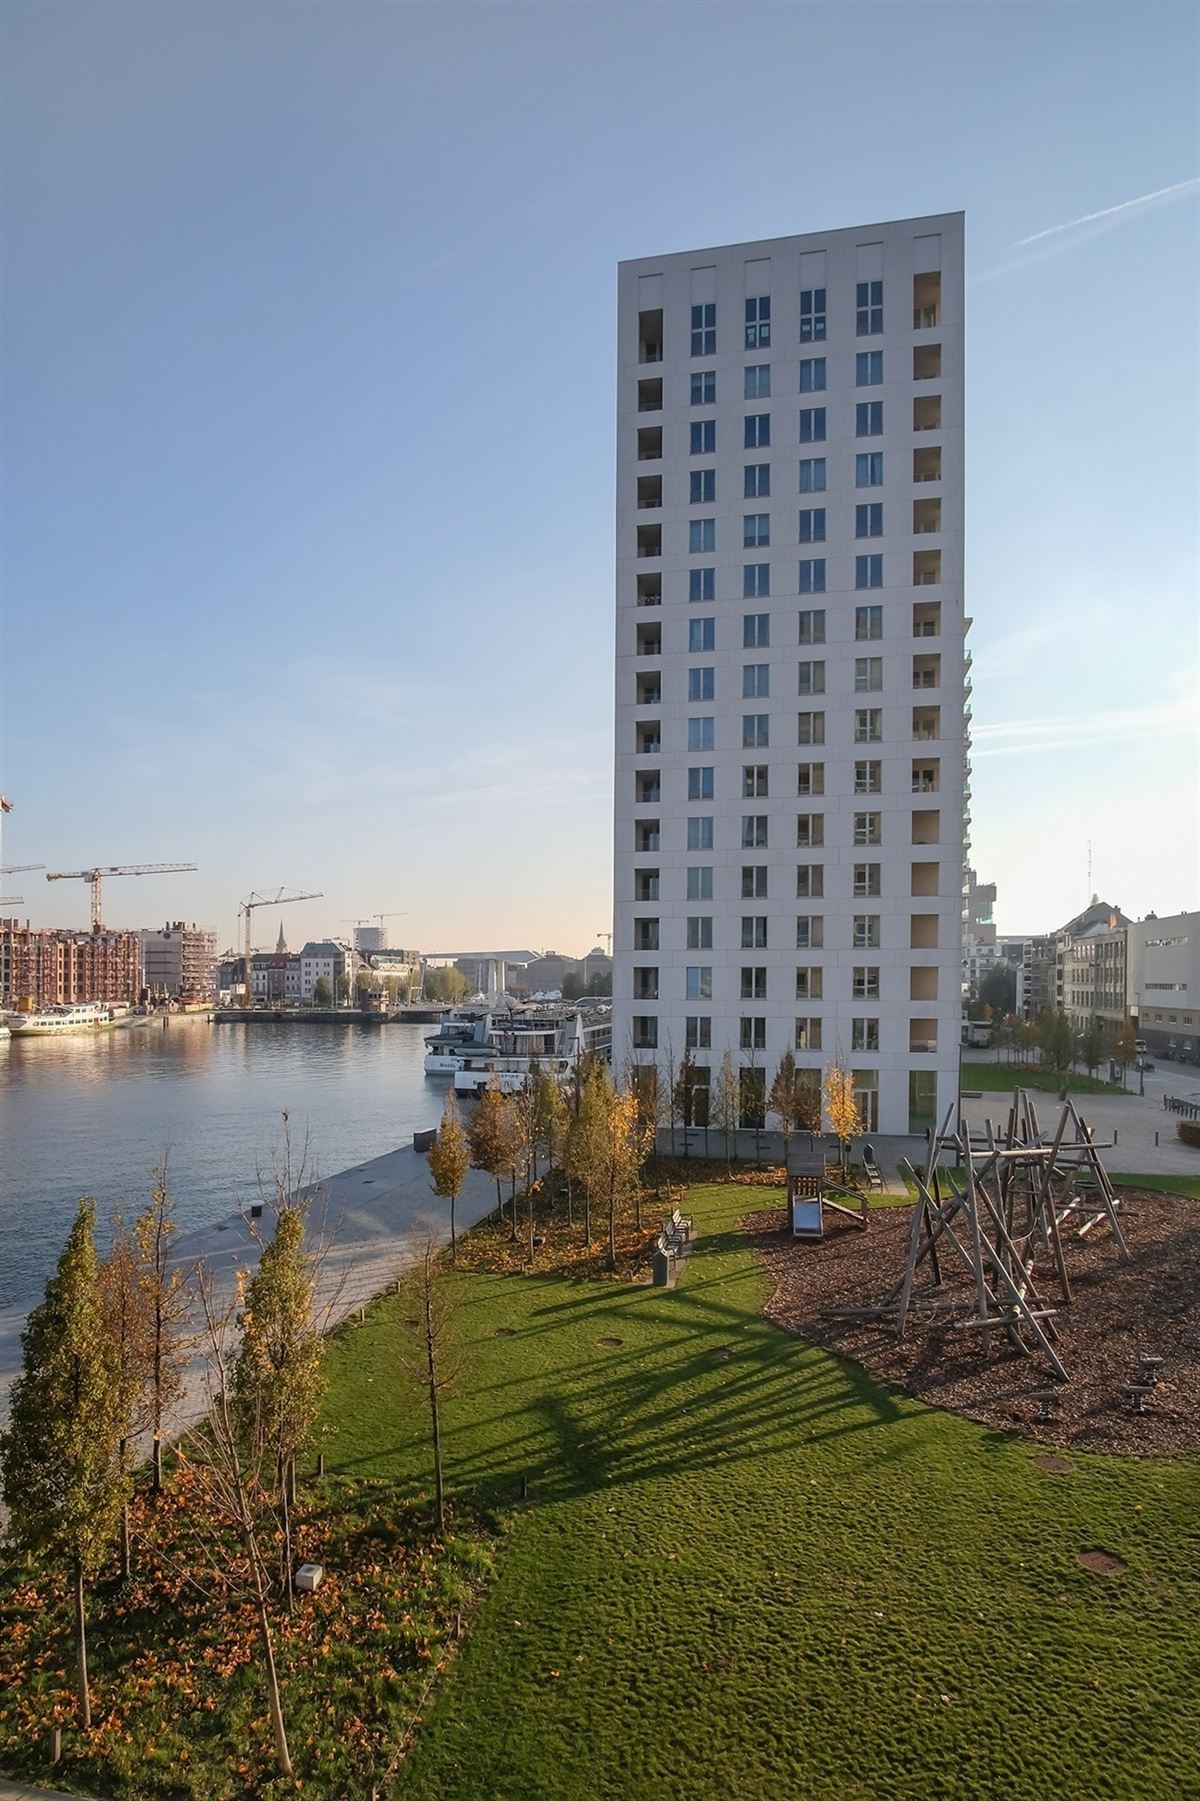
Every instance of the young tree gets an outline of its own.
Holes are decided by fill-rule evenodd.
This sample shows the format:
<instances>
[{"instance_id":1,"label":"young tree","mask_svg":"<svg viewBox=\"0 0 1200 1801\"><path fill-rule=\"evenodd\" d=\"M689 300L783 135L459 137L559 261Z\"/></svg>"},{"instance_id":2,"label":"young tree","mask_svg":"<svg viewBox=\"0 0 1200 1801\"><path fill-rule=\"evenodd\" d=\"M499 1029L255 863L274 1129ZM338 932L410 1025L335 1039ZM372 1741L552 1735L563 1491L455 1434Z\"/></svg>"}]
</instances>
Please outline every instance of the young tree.
<instances>
[{"instance_id":1,"label":"young tree","mask_svg":"<svg viewBox=\"0 0 1200 1801\"><path fill-rule=\"evenodd\" d=\"M152 1450L152 1493L160 1494L163 1486L162 1461L164 1420L181 1389L184 1352L183 1332L189 1316L182 1274L171 1263L171 1248L177 1229L174 1217L175 1201L169 1187L166 1158L155 1170L149 1205L133 1226L133 1237L141 1260L143 1281L148 1294L151 1317L150 1369Z\"/></svg>"},{"instance_id":2,"label":"young tree","mask_svg":"<svg viewBox=\"0 0 1200 1801\"><path fill-rule=\"evenodd\" d=\"M325 1341L315 1317L313 1269L305 1243L305 1219L299 1206L288 1203L278 1209L273 1237L262 1250L258 1266L246 1290L243 1307L243 1333L233 1375L233 1412L257 1465L274 1471L274 1500L280 1514L280 1583L292 1600L291 1509L295 1490L295 1458L315 1426L322 1394Z\"/></svg>"},{"instance_id":3,"label":"young tree","mask_svg":"<svg viewBox=\"0 0 1200 1801\"><path fill-rule=\"evenodd\" d=\"M471 1164L471 1150L467 1132L463 1126L453 1088L446 1095L441 1123L429 1156L432 1192L450 1201L451 1260L456 1263L456 1234L455 1207Z\"/></svg>"},{"instance_id":4,"label":"young tree","mask_svg":"<svg viewBox=\"0 0 1200 1801\"><path fill-rule=\"evenodd\" d=\"M1128 1065L1136 1059L1136 1029L1132 1021L1126 1018L1118 1036L1117 1047L1118 1056L1122 1067L1122 1080L1125 1084Z\"/></svg>"},{"instance_id":5,"label":"young tree","mask_svg":"<svg viewBox=\"0 0 1200 1801\"><path fill-rule=\"evenodd\" d=\"M657 1144L659 1123L662 1111L662 1092L657 1064L637 1065L629 1065L626 1074L626 1085L636 1099L637 1111L636 1128L642 1148L642 1158L651 1160L654 1174L655 1195L659 1194ZM639 1180L634 1186L635 1224L640 1232L642 1225L642 1186Z\"/></svg>"},{"instance_id":6,"label":"young tree","mask_svg":"<svg viewBox=\"0 0 1200 1801\"><path fill-rule=\"evenodd\" d=\"M1092 1020L1082 1037L1081 1048L1083 1060L1089 1076L1094 1076L1104 1056L1105 1044L1105 1036L1102 1028L1096 1020Z\"/></svg>"},{"instance_id":7,"label":"young tree","mask_svg":"<svg viewBox=\"0 0 1200 1801\"><path fill-rule=\"evenodd\" d=\"M796 1071L796 1129L808 1132L811 1138L818 1136L822 1128L822 1096L821 1073L818 1069L803 1068Z\"/></svg>"},{"instance_id":8,"label":"young tree","mask_svg":"<svg viewBox=\"0 0 1200 1801\"><path fill-rule=\"evenodd\" d=\"M569 1174L583 1188L585 1244L592 1243L591 1212L593 1202L603 1191L605 1177L606 1141L609 1129L608 1118L612 1100L612 1090L606 1069L601 1063L593 1063L585 1076L578 1108L567 1134L565 1163Z\"/></svg>"},{"instance_id":9,"label":"young tree","mask_svg":"<svg viewBox=\"0 0 1200 1801\"><path fill-rule=\"evenodd\" d=\"M84 1586L98 1571L115 1538L128 1489L119 1449L124 1427L121 1390L108 1344L94 1238L94 1205L84 1199L42 1302L31 1311L22 1339L22 1369L12 1388L9 1429L0 1436L0 1476L12 1534L19 1543L62 1564L70 1571L74 1594L77 1714L81 1728L91 1725Z\"/></svg>"},{"instance_id":10,"label":"young tree","mask_svg":"<svg viewBox=\"0 0 1200 1801\"><path fill-rule=\"evenodd\" d=\"M312 1005L319 1009L329 1009L333 1004L333 989L328 978L322 976L317 978L314 984L312 995Z\"/></svg>"},{"instance_id":11,"label":"young tree","mask_svg":"<svg viewBox=\"0 0 1200 1801\"><path fill-rule=\"evenodd\" d=\"M617 1207L636 1191L644 1154L645 1138L639 1124L637 1095L629 1089L609 1095L603 1136L600 1147L599 1170L607 1200L608 1245L607 1268L612 1273L616 1268L615 1218Z\"/></svg>"},{"instance_id":12,"label":"young tree","mask_svg":"<svg viewBox=\"0 0 1200 1801\"><path fill-rule=\"evenodd\" d=\"M794 1055L789 1049L782 1056L773 1078L768 1101L769 1107L777 1116L784 1147L784 1160L786 1165L791 1136L798 1125L797 1073Z\"/></svg>"},{"instance_id":13,"label":"young tree","mask_svg":"<svg viewBox=\"0 0 1200 1801\"><path fill-rule=\"evenodd\" d=\"M422 1257L404 1277L401 1286L419 1323L413 1340L401 1344L401 1362L408 1375L424 1393L429 1408L435 1485L435 1512L439 1531L445 1530L445 1497L441 1435L441 1401L460 1376L464 1357L454 1341L454 1310L443 1274L438 1265L432 1239L426 1244Z\"/></svg>"},{"instance_id":14,"label":"young tree","mask_svg":"<svg viewBox=\"0 0 1200 1801\"><path fill-rule=\"evenodd\" d=\"M748 1048L746 1061L739 1071L739 1124L750 1126L754 1132L756 1169L761 1167L762 1151L761 1135L765 1124L765 1073L760 1061L758 1048L752 1045Z\"/></svg>"},{"instance_id":15,"label":"young tree","mask_svg":"<svg viewBox=\"0 0 1200 1801\"><path fill-rule=\"evenodd\" d=\"M676 1153L676 1129L682 1124L684 1132L684 1156L689 1154L688 1122L686 1097L687 1087L685 1077L690 1067L690 1053L686 1046L681 1063L677 1063L673 1039L668 1035L663 1061L664 1096L666 1119L670 1137L670 1153L673 1158Z\"/></svg>"},{"instance_id":16,"label":"young tree","mask_svg":"<svg viewBox=\"0 0 1200 1801\"><path fill-rule=\"evenodd\" d=\"M154 1312L151 1287L136 1243L118 1214L113 1220L113 1238L109 1254L99 1268L100 1293L109 1354L111 1358L121 1424L118 1457L127 1488L120 1515L120 1566L123 1581L130 1577L132 1565L128 1498L132 1488L132 1447L138 1435L152 1426L153 1412L151 1403L154 1361Z\"/></svg>"},{"instance_id":17,"label":"young tree","mask_svg":"<svg viewBox=\"0 0 1200 1801\"><path fill-rule=\"evenodd\" d=\"M863 1124L855 1096L852 1074L839 1057L826 1071L824 1083L824 1104L831 1128L837 1138L843 1177L846 1172L846 1153L849 1142L864 1131Z\"/></svg>"},{"instance_id":18,"label":"young tree","mask_svg":"<svg viewBox=\"0 0 1200 1801\"><path fill-rule=\"evenodd\" d=\"M492 1176L496 1184L497 1208L501 1221L504 1216L501 1177L512 1167L512 1137L511 1114L497 1080L493 1076L481 1095L467 1130L473 1164ZM515 1217L512 1228L515 1235Z\"/></svg>"},{"instance_id":19,"label":"young tree","mask_svg":"<svg viewBox=\"0 0 1200 1801\"><path fill-rule=\"evenodd\" d=\"M282 1775L293 1774L276 1663L270 1607L272 1576L266 1551L272 1539L283 1542L283 1531L267 1464L271 1454L264 1434L245 1434L234 1389L240 1359L230 1355L230 1344L237 1338L236 1311L246 1298L241 1292L228 1303L218 1300L210 1268L203 1264L197 1271L195 1285L210 1405L204 1424L187 1435L186 1446L177 1448L181 1467L193 1479L200 1505L196 1519L197 1539L227 1581L239 1583L240 1573L229 1556L228 1534L232 1531L240 1547L248 1594L256 1616L277 1767Z\"/></svg>"},{"instance_id":20,"label":"young tree","mask_svg":"<svg viewBox=\"0 0 1200 1801\"><path fill-rule=\"evenodd\" d=\"M550 1069L541 1069L538 1073L537 1106L537 1140L544 1152L548 1172L555 1166L556 1151L560 1149L567 1124L568 1110L561 1082Z\"/></svg>"},{"instance_id":21,"label":"young tree","mask_svg":"<svg viewBox=\"0 0 1200 1801\"><path fill-rule=\"evenodd\" d=\"M712 1107L718 1127L724 1137L727 1177L732 1177L731 1161L736 1148L736 1134L740 1112L741 1090L739 1077L734 1065L731 1051L725 1050L720 1067Z\"/></svg>"}]
</instances>

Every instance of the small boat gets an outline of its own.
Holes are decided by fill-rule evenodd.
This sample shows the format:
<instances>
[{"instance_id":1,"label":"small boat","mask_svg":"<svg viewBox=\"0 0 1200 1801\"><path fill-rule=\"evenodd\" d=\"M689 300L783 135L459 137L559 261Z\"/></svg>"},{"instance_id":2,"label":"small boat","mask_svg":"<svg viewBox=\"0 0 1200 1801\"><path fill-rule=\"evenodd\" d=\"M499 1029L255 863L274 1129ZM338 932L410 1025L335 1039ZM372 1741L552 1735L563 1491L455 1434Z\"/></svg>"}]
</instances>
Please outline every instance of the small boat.
<instances>
[{"instance_id":1,"label":"small boat","mask_svg":"<svg viewBox=\"0 0 1200 1801\"><path fill-rule=\"evenodd\" d=\"M426 1052L423 1069L426 1075L452 1075L462 1067L462 1053L467 1048L486 1044L492 1016L487 1011L469 1012L460 1010L448 1014L441 1023L437 1031L425 1038Z\"/></svg>"},{"instance_id":2,"label":"small boat","mask_svg":"<svg viewBox=\"0 0 1200 1801\"><path fill-rule=\"evenodd\" d=\"M107 1003L87 1003L54 1005L28 1014L15 1014L9 1016L9 1030L13 1038L99 1031L111 1028L114 1023L113 1008Z\"/></svg>"}]
</instances>

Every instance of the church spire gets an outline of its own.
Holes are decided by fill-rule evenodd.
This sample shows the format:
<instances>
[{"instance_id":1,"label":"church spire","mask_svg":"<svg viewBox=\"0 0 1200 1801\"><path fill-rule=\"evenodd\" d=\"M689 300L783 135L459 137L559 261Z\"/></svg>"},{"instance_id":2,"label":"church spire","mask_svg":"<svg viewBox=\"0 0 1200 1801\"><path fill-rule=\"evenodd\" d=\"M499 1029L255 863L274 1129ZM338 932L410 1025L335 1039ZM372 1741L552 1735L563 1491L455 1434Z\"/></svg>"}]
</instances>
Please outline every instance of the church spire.
<instances>
[{"instance_id":1,"label":"church spire","mask_svg":"<svg viewBox=\"0 0 1200 1801\"><path fill-rule=\"evenodd\" d=\"M276 955L284 955L288 954L287 946L284 933L284 928L281 921L276 947Z\"/></svg>"}]
</instances>

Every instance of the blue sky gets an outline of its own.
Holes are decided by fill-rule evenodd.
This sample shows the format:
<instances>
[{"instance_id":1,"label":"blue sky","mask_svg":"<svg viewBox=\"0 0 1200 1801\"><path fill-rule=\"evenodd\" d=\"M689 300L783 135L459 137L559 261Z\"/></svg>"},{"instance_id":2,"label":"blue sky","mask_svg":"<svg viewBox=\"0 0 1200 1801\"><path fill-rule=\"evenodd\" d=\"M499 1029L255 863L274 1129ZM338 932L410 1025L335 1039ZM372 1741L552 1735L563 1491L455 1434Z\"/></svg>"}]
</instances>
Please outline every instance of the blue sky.
<instances>
[{"instance_id":1,"label":"blue sky","mask_svg":"<svg viewBox=\"0 0 1200 1801\"><path fill-rule=\"evenodd\" d=\"M196 917L232 939L239 898L286 883L326 896L280 914L293 938L392 910L391 939L433 948L510 942L582 952L610 922L614 266L621 257L965 207L968 217L968 598L975 663L974 863L998 888L1001 929L1048 930L1086 902L1089 839L1095 889L1136 915L1197 905L1197 12L1189 5L921 4L155 5L8 1L3 11L3 720L6 861L74 869L94 862L195 860L198 874L109 885L110 924ZM84 923L85 890L32 875L6 879L37 923Z\"/></svg>"}]
</instances>

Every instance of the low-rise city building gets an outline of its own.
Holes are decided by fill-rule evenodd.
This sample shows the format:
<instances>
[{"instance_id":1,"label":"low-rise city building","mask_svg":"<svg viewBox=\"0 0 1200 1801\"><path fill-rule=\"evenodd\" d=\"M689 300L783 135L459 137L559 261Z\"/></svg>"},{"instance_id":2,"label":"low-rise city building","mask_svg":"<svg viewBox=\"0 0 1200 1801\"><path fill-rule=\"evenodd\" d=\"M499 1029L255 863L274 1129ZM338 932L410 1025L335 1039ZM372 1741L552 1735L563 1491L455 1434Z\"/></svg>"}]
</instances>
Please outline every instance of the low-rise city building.
<instances>
[{"instance_id":1,"label":"low-rise city building","mask_svg":"<svg viewBox=\"0 0 1200 1801\"><path fill-rule=\"evenodd\" d=\"M217 941L215 932L177 921L167 923L159 930L144 930L140 933L143 961L143 982L150 998L179 1001L183 1005L209 1003L214 996L217 961Z\"/></svg>"},{"instance_id":2,"label":"low-rise city building","mask_svg":"<svg viewBox=\"0 0 1200 1801\"><path fill-rule=\"evenodd\" d=\"M1129 1008L1150 1055L1177 1056L1188 1062L1200 1060L1200 911L1159 917L1153 914L1128 927L1128 974Z\"/></svg>"}]
</instances>

